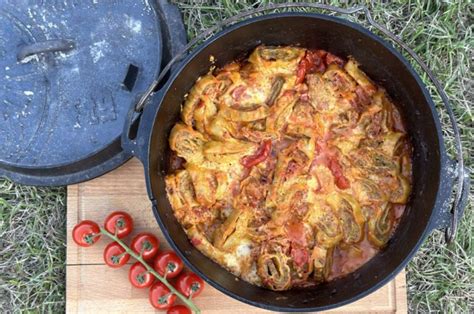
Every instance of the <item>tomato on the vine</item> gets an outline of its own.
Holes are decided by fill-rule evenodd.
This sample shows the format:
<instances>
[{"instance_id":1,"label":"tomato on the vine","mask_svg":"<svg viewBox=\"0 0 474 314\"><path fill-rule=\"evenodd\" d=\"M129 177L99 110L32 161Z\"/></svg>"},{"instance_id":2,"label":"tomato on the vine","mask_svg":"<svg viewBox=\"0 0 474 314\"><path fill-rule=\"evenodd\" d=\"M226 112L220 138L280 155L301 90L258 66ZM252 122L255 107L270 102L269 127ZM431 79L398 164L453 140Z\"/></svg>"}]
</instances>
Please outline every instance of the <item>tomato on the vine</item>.
<instances>
[{"instance_id":1,"label":"tomato on the vine","mask_svg":"<svg viewBox=\"0 0 474 314\"><path fill-rule=\"evenodd\" d=\"M148 271L142 263L138 262L136 262L130 267L129 272L129 280L133 286L140 289L141 288L145 288L150 287L153 283L155 278L152 274L148 272Z\"/></svg>"},{"instance_id":2,"label":"tomato on the vine","mask_svg":"<svg viewBox=\"0 0 474 314\"><path fill-rule=\"evenodd\" d=\"M169 279L174 278L182 271L183 267L183 263L181 259L177 256L175 252L171 251L164 251L157 255L155 259L154 266L155 271L159 273L160 275Z\"/></svg>"},{"instance_id":3,"label":"tomato on the vine","mask_svg":"<svg viewBox=\"0 0 474 314\"><path fill-rule=\"evenodd\" d=\"M176 295L170 292L170 289L165 286L164 284L158 281L150 288L149 293L149 299L152 306L156 308L161 310L170 308L174 303L176 299Z\"/></svg>"},{"instance_id":4,"label":"tomato on the vine","mask_svg":"<svg viewBox=\"0 0 474 314\"><path fill-rule=\"evenodd\" d=\"M135 252L140 255L141 254L144 260L148 261L154 258L158 252L160 243L158 239L152 234L148 233L140 233L133 238L131 245L131 249Z\"/></svg>"},{"instance_id":5,"label":"tomato on the vine","mask_svg":"<svg viewBox=\"0 0 474 314\"><path fill-rule=\"evenodd\" d=\"M183 305L176 305L168 309L167 314L191 314L191 310L190 309Z\"/></svg>"},{"instance_id":6,"label":"tomato on the vine","mask_svg":"<svg viewBox=\"0 0 474 314\"><path fill-rule=\"evenodd\" d=\"M104 250L104 255L103 253L105 263L109 266L113 268L118 268L122 266L127 263L130 257L130 256L121 245L116 242L111 242L113 243L108 244Z\"/></svg>"},{"instance_id":7,"label":"tomato on the vine","mask_svg":"<svg viewBox=\"0 0 474 314\"><path fill-rule=\"evenodd\" d=\"M175 284L176 289L185 296L189 298L189 297L193 298L197 296L201 293L204 288L204 281L200 277L193 273L183 273L177 280Z\"/></svg>"},{"instance_id":8,"label":"tomato on the vine","mask_svg":"<svg viewBox=\"0 0 474 314\"><path fill-rule=\"evenodd\" d=\"M72 233L72 237L75 243L80 246L87 247L92 245L100 239L100 229L97 223L89 220L82 221L74 227Z\"/></svg>"},{"instance_id":9,"label":"tomato on the vine","mask_svg":"<svg viewBox=\"0 0 474 314\"><path fill-rule=\"evenodd\" d=\"M115 211L110 214L105 220L104 227L108 232L112 234L116 234L118 238L124 238L132 232L133 228L133 221L131 217L128 213L121 211Z\"/></svg>"}]
</instances>

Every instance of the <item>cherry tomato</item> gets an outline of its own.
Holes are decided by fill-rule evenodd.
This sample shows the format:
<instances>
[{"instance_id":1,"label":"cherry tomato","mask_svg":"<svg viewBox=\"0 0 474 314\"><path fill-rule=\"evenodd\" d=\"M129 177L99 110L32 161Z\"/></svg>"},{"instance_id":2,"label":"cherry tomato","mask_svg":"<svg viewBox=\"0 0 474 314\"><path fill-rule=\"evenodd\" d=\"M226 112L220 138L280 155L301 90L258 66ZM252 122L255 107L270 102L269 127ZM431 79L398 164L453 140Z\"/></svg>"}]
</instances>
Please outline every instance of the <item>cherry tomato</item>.
<instances>
[{"instance_id":1,"label":"cherry tomato","mask_svg":"<svg viewBox=\"0 0 474 314\"><path fill-rule=\"evenodd\" d=\"M168 309L167 314L191 314L191 311L186 306L182 305L176 305Z\"/></svg>"},{"instance_id":2,"label":"cherry tomato","mask_svg":"<svg viewBox=\"0 0 474 314\"><path fill-rule=\"evenodd\" d=\"M197 296L201 293L204 288L204 281L194 273L183 273L177 280L175 286L178 291L187 297L191 297L193 298Z\"/></svg>"},{"instance_id":3,"label":"cherry tomato","mask_svg":"<svg viewBox=\"0 0 474 314\"><path fill-rule=\"evenodd\" d=\"M105 229L112 234L116 234L118 238L124 238L132 232L133 228L133 221L131 217L128 213L121 211L115 211L110 214L106 219L104 225Z\"/></svg>"},{"instance_id":4,"label":"cherry tomato","mask_svg":"<svg viewBox=\"0 0 474 314\"><path fill-rule=\"evenodd\" d=\"M119 244L117 242L113 242L108 244L104 250L104 255L103 253L105 263L109 266L113 268L118 268L122 266L127 263L130 257L130 255L126 253L124 248Z\"/></svg>"},{"instance_id":5,"label":"cherry tomato","mask_svg":"<svg viewBox=\"0 0 474 314\"><path fill-rule=\"evenodd\" d=\"M183 267L183 263L181 259L172 251L165 251L157 255L155 259L154 266L155 271L159 273L160 275L170 279L175 277L182 271Z\"/></svg>"},{"instance_id":6,"label":"cherry tomato","mask_svg":"<svg viewBox=\"0 0 474 314\"><path fill-rule=\"evenodd\" d=\"M140 262L136 262L130 267L129 272L129 280L134 287L139 288L145 288L150 287L153 283L155 278L152 274L148 272L146 268Z\"/></svg>"},{"instance_id":7,"label":"cherry tomato","mask_svg":"<svg viewBox=\"0 0 474 314\"><path fill-rule=\"evenodd\" d=\"M100 230L99 226L94 221L87 220L82 221L74 227L72 233L72 237L75 243L80 246L87 247L92 245L100 239Z\"/></svg>"},{"instance_id":8,"label":"cherry tomato","mask_svg":"<svg viewBox=\"0 0 474 314\"><path fill-rule=\"evenodd\" d=\"M153 235L149 233L140 233L133 238L131 245L131 249L137 253L137 254L141 254L144 259L148 261L154 258L158 252L160 243L158 239Z\"/></svg>"},{"instance_id":9,"label":"cherry tomato","mask_svg":"<svg viewBox=\"0 0 474 314\"><path fill-rule=\"evenodd\" d=\"M246 156L241 159L241 163L244 167L249 168L262 162L268 157L271 151L272 144L271 140L265 140L258 149L253 155Z\"/></svg>"},{"instance_id":10,"label":"cherry tomato","mask_svg":"<svg viewBox=\"0 0 474 314\"><path fill-rule=\"evenodd\" d=\"M152 306L156 308L161 310L170 308L174 303L176 299L176 295L170 292L169 288L168 288L162 283L158 281L150 288L149 293L149 299Z\"/></svg>"}]
</instances>

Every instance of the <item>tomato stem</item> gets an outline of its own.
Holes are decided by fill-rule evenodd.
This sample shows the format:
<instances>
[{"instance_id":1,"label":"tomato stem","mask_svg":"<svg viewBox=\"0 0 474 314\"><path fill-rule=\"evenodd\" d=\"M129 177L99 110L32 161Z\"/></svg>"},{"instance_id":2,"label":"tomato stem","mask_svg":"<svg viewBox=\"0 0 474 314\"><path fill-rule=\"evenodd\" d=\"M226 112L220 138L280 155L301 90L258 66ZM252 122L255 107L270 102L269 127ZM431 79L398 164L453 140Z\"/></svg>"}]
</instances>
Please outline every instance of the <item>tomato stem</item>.
<instances>
[{"instance_id":1,"label":"tomato stem","mask_svg":"<svg viewBox=\"0 0 474 314\"><path fill-rule=\"evenodd\" d=\"M83 238L85 242L91 245L94 243L94 239L96 239L96 238L101 236L101 235L100 231L99 233L92 233L86 234Z\"/></svg>"},{"instance_id":2,"label":"tomato stem","mask_svg":"<svg viewBox=\"0 0 474 314\"><path fill-rule=\"evenodd\" d=\"M119 218L118 220L117 218L115 225L116 229L121 229L125 226L125 222L123 218Z\"/></svg>"},{"instance_id":3,"label":"tomato stem","mask_svg":"<svg viewBox=\"0 0 474 314\"><path fill-rule=\"evenodd\" d=\"M158 299L158 302L161 304L168 304L168 297L174 293L170 292L162 296Z\"/></svg>"},{"instance_id":4,"label":"tomato stem","mask_svg":"<svg viewBox=\"0 0 474 314\"><path fill-rule=\"evenodd\" d=\"M145 281L145 275L149 272L143 272L141 273L140 273L135 277L137 281L141 284L143 284Z\"/></svg>"},{"instance_id":5,"label":"tomato stem","mask_svg":"<svg viewBox=\"0 0 474 314\"><path fill-rule=\"evenodd\" d=\"M142 248L143 252L151 250L153 247L153 245L147 240L145 240L142 244Z\"/></svg>"},{"instance_id":6,"label":"tomato stem","mask_svg":"<svg viewBox=\"0 0 474 314\"><path fill-rule=\"evenodd\" d=\"M178 291L174 286L170 284L166 278L161 276L145 261L141 255L136 253L131 249L120 239L115 235L109 232L101 227L100 230L101 234L103 234L107 236L116 242L124 248L126 253L127 253L138 261L142 263L142 264L147 270L147 271L153 275L160 281L174 294L179 298L195 313L201 313L200 309L194 304L191 299L189 299Z\"/></svg>"},{"instance_id":7,"label":"tomato stem","mask_svg":"<svg viewBox=\"0 0 474 314\"><path fill-rule=\"evenodd\" d=\"M143 257L143 254L145 250L145 246L144 248L143 244L140 250L139 256L142 257Z\"/></svg>"},{"instance_id":8,"label":"tomato stem","mask_svg":"<svg viewBox=\"0 0 474 314\"><path fill-rule=\"evenodd\" d=\"M119 260L120 259L124 256L128 254L127 252L124 252L118 255L115 255L115 258L116 256Z\"/></svg>"}]
</instances>

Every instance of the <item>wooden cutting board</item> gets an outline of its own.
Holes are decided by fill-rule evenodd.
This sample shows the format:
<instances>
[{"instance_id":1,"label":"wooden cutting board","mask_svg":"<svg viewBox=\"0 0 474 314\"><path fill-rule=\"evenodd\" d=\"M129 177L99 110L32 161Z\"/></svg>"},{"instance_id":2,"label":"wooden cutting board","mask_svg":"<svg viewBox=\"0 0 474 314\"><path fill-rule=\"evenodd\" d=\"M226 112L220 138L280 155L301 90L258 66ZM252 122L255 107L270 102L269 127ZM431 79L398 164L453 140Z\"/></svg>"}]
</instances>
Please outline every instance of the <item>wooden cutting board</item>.
<instances>
[{"instance_id":1,"label":"wooden cutting board","mask_svg":"<svg viewBox=\"0 0 474 314\"><path fill-rule=\"evenodd\" d=\"M81 220L90 219L102 224L109 211L120 209L128 211L135 220L135 230L132 235L144 231L152 232L160 238L163 248L169 248L152 214L151 205L147 198L143 168L137 160L133 159L120 168L97 179L68 187L67 207L67 228L66 307L67 313L150 313L155 312L148 301L148 294L146 289L134 289L128 282L128 267L117 269L112 269L104 265L102 254L105 245L110 242L104 238L95 246L88 248L82 248L75 245L71 237L71 231L75 224ZM407 305L405 273L401 272L392 282L363 299L329 312L348 313L407 313ZM244 304L229 297L208 285L205 290L196 300L196 304L201 308L203 313L263 313L267 311Z\"/></svg>"}]
</instances>

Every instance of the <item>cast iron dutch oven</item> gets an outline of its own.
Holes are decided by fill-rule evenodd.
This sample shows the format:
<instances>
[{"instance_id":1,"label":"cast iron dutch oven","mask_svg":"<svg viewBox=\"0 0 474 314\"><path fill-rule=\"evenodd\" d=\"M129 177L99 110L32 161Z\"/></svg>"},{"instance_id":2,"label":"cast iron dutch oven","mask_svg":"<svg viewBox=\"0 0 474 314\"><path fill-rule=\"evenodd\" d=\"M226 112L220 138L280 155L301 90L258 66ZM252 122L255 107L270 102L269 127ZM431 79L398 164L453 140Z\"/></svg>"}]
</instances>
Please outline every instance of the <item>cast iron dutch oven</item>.
<instances>
[{"instance_id":1,"label":"cast iron dutch oven","mask_svg":"<svg viewBox=\"0 0 474 314\"><path fill-rule=\"evenodd\" d=\"M363 27L345 20L325 15L306 13L278 13L251 18L227 28L203 43L174 68L166 84L150 99L137 119L138 123L126 125L122 144L125 150L132 152L144 164L148 192L157 221L167 240L183 259L187 266L220 291L238 300L262 308L278 311L319 311L337 307L354 301L365 296L384 285L396 276L414 255L424 240L434 229L446 227L446 218L450 210L450 202L455 176L455 163L448 158L443 141L439 119L432 100L421 80L405 58L390 45ZM191 244L182 228L175 218L166 196L164 179L167 172L169 151L168 139L171 128L178 119L184 96L190 89L198 77L207 73L211 65L210 56L214 56L217 61L215 65L219 67L251 51L260 44L273 45L299 45L303 47L325 49L339 56L354 56L368 75L385 88L399 106L404 118L413 143L413 189L410 201L395 234L384 249L360 269L342 278L306 290L272 291L252 285L239 279L202 254ZM465 204L466 193L458 206Z\"/></svg>"}]
</instances>

